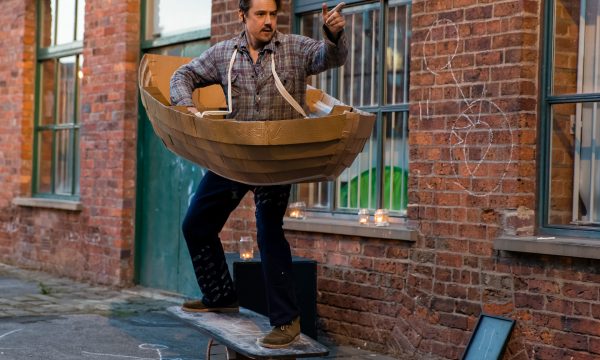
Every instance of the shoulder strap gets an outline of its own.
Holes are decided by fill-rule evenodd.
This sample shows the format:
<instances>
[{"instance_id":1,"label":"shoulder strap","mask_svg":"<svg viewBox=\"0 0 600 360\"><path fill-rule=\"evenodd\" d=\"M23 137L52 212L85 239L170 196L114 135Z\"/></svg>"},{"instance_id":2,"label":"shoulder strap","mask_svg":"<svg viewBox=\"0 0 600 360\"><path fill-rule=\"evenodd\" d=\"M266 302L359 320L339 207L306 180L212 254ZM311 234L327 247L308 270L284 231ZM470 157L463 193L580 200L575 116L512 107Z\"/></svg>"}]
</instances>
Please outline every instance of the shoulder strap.
<instances>
[{"instance_id":1,"label":"shoulder strap","mask_svg":"<svg viewBox=\"0 0 600 360\"><path fill-rule=\"evenodd\" d=\"M233 53L229 63L228 72L228 102L227 100L228 106L228 110L224 111L225 110L209 110L202 112L198 112L194 114L198 117L203 117L206 115L229 115L232 111L232 104L231 81L231 77L233 65L234 64L237 52L237 47Z\"/></svg>"},{"instance_id":2,"label":"shoulder strap","mask_svg":"<svg viewBox=\"0 0 600 360\"><path fill-rule=\"evenodd\" d=\"M277 88L280 93L289 104L298 112L304 117L306 118L307 116L304 110L300 105L289 93L285 88L277 74L275 68L274 53L271 53L271 60L272 58L271 66L272 72L275 82Z\"/></svg>"}]
</instances>

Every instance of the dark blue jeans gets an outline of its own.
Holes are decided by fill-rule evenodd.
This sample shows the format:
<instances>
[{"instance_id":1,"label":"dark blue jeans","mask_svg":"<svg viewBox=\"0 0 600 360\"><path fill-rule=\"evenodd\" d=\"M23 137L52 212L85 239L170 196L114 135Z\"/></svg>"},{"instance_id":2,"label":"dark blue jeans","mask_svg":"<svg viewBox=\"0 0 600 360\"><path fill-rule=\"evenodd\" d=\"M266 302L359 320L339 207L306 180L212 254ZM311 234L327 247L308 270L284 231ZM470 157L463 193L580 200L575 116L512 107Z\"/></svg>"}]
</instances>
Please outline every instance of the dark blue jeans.
<instances>
[{"instance_id":1,"label":"dark blue jeans","mask_svg":"<svg viewBox=\"0 0 600 360\"><path fill-rule=\"evenodd\" d=\"M270 321L272 326L285 325L298 316L299 312L294 291L290 245L285 238L282 226L290 192L291 185L259 186L248 185L227 179L209 171L202 179L188 209L182 225L183 232L192 261L197 280L203 295L202 301L209 306L227 305L237 300L237 294L225 260L224 251L218 235L232 211L237 207L246 193L252 190L256 209L257 240L261 258L263 275L266 286Z\"/></svg>"}]
</instances>

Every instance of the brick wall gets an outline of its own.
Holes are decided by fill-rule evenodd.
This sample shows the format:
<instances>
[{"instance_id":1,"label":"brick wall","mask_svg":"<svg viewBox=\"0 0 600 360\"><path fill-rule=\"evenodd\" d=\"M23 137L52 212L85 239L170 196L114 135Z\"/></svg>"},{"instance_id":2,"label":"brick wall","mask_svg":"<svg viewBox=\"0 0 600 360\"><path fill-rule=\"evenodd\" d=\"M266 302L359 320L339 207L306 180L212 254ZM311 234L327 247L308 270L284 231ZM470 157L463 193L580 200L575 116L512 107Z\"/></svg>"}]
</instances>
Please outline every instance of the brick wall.
<instances>
[{"instance_id":1,"label":"brick wall","mask_svg":"<svg viewBox=\"0 0 600 360\"><path fill-rule=\"evenodd\" d=\"M31 139L33 112L33 97L35 78L31 76L34 68L35 44L35 0L14 0L3 2L4 11L0 15L0 29L4 35L0 47L3 54L0 58L0 100L2 108L0 115L0 184L2 184L0 191L0 257L5 258L11 258L14 251L13 247L15 235L19 230L20 211L11 205L12 199L17 195L30 189L31 173L32 143Z\"/></svg>"},{"instance_id":2,"label":"brick wall","mask_svg":"<svg viewBox=\"0 0 600 360\"><path fill-rule=\"evenodd\" d=\"M31 196L32 137L35 64L35 0L5 2L6 12L0 23L10 35L2 44L4 54L0 61L0 81L4 81L3 104L12 108L2 113L0 133L2 150L0 160L2 188L0 192L0 261L38 268L73 277L110 284L131 284L133 280L133 246L135 193L137 101L136 79L139 50L139 1L123 0L109 2L87 1L86 8L82 95L81 144L81 201L83 210L79 212L12 205L12 198Z\"/></svg>"}]
</instances>

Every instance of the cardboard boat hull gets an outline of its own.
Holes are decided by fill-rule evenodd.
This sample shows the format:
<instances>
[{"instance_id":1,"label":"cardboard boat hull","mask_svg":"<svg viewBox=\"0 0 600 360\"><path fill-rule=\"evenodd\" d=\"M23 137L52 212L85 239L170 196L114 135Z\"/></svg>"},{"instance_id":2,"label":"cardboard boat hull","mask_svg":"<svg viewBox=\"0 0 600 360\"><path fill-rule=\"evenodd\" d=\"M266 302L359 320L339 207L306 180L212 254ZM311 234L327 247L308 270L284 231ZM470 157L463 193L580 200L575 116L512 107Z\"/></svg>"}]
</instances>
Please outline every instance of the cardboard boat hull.
<instances>
[{"instance_id":1,"label":"cardboard boat hull","mask_svg":"<svg viewBox=\"0 0 600 360\"><path fill-rule=\"evenodd\" d=\"M155 132L167 148L176 154L229 179L253 185L270 185L333 180L350 166L370 136L376 116L349 107L319 90L307 87L307 105L312 114L325 115L316 117L262 121L242 121L209 117L200 118L189 112L186 107L169 106L169 81L172 74L177 68L192 59L186 58L146 54L140 64L139 84L142 101ZM196 90L193 100L199 111L226 107L225 97L219 85Z\"/></svg>"}]
</instances>

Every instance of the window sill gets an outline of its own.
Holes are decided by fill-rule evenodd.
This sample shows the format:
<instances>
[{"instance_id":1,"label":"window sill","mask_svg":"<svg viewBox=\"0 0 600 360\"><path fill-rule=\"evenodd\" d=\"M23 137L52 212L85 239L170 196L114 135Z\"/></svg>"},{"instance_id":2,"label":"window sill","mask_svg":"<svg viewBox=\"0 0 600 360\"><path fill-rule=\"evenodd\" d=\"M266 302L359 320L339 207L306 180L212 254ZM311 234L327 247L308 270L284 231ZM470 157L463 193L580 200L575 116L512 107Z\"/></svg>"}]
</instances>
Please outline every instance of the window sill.
<instances>
[{"instance_id":1,"label":"window sill","mask_svg":"<svg viewBox=\"0 0 600 360\"><path fill-rule=\"evenodd\" d=\"M284 220L284 230L344 235L386 239L414 242L417 240L417 231L413 230L402 224L389 224L391 226L379 227L372 225L367 226L358 224L354 221L347 220L331 219L310 218L302 219L294 219L286 217Z\"/></svg>"},{"instance_id":2,"label":"window sill","mask_svg":"<svg viewBox=\"0 0 600 360\"><path fill-rule=\"evenodd\" d=\"M73 201L56 199L36 198L28 198L18 197L11 200L14 205L27 207L46 208L63 210L74 211L82 211L82 206L79 201Z\"/></svg>"},{"instance_id":3,"label":"window sill","mask_svg":"<svg viewBox=\"0 0 600 360\"><path fill-rule=\"evenodd\" d=\"M552 236L546 237L527 237L503 236L494 240L494 249L507 251L571 257L594 259L600 259L600 240L596 240L583 238L561 237L556 237Z\"/></svg>"}]
</instances>

